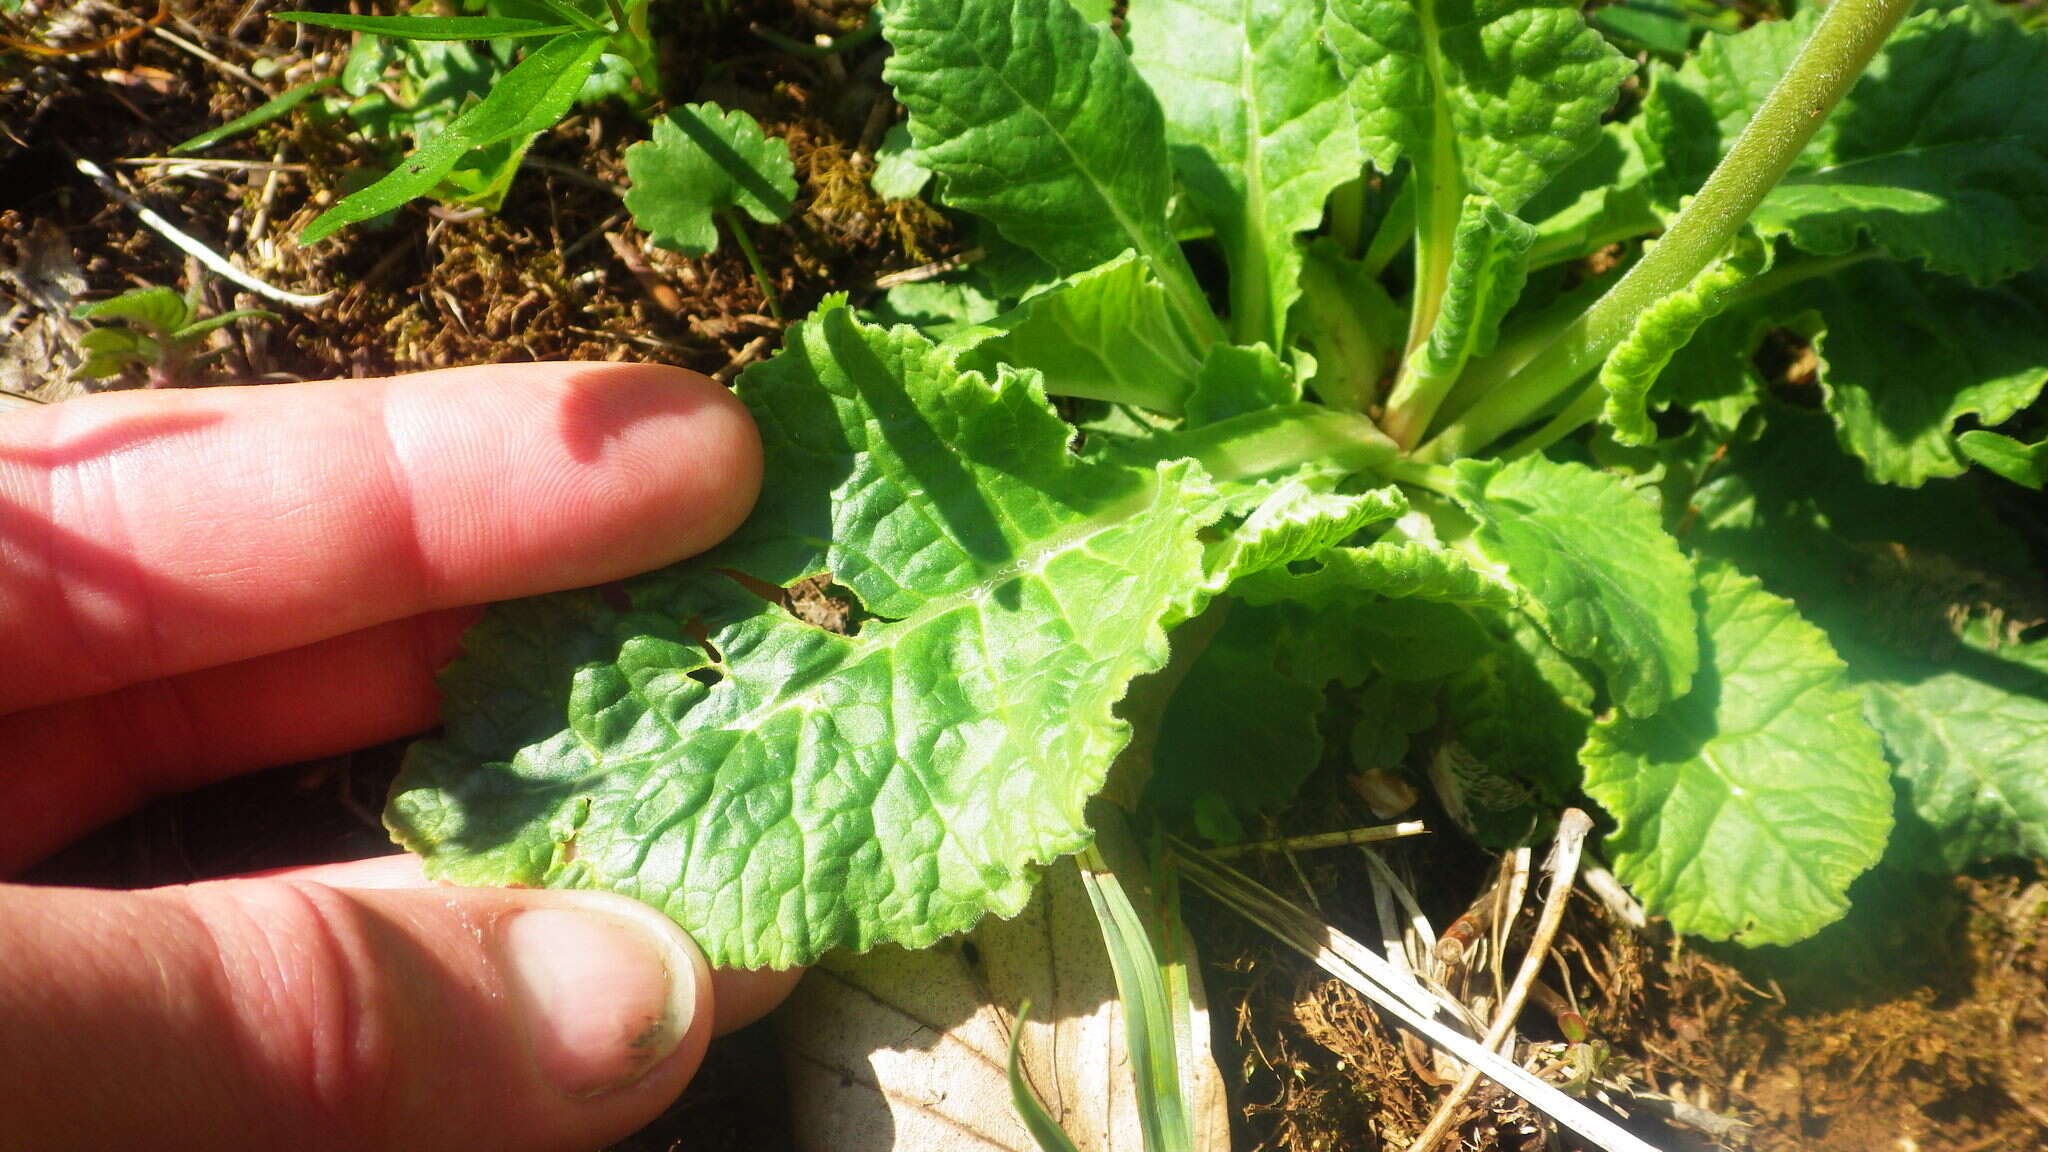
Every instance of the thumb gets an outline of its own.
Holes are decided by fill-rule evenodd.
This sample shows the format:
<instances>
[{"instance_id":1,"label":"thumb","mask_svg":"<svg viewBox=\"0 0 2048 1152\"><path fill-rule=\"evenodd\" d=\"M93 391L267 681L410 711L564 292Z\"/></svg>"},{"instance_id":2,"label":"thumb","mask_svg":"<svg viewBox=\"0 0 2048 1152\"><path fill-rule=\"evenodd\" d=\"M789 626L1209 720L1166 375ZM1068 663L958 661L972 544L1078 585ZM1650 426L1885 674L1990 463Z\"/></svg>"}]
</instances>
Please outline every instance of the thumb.
<instances>
[{"instance_id":1,"label":"thumb","mask_svg":"<svg viewBox=\"0 0 2048 1152\"><path fill-rule=\"evenodd\" d=\"M696 1071L714 1026L714 988L704 960L688 936L659 912L622 897L592 893L436 888L344 889L300 878L271 876L133 893L0 886L0 1084L0 1145L30 1148L594 1148L628 1134L661 1113Z\"/></svg>"}]
</instances>

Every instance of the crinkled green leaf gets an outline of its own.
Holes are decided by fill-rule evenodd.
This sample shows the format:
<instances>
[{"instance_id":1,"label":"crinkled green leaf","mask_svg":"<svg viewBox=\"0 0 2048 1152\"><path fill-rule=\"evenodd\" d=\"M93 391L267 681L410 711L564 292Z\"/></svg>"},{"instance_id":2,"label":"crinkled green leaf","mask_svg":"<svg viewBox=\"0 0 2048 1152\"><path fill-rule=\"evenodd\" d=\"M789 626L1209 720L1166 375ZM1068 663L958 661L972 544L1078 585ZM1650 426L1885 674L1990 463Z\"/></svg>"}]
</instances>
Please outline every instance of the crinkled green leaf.
<instances>
[{"instance_id":1,"label":"crinkled green leaf","mask_svg":"<svg viewBox=\"0 0 2048 1152\"><path fill-rule=\"evenodd\" d=\"M1208 346L1195 382L1189 394L1185 413L1189 427L1201 426L1248 413L1293 404L1302 400L1302 389L1294 371L1263 343L1248 347L1219 343Z\"/></svg>"},{"instance_id":2,"label":"crinkled green leaf","mask_svg":"<svg viewBox=\"0 0 2048 1152\"><path fill-rule=\"evenodd\" d=\"M1198 610L1205 571L1200 531L1216 511L1214 491L1192 464L1134 468L1077 457L1032 376L961 374L946 354L907 329L871 329L832 303L792 331L786 351L744 373L739 390L762 431L769 479L754 516L713 554L628 584L629 610L587 591L494 608L446 679L446 734L412 751L388 812L393 831L437 876L462 882L611 888L666 910L718 964L790 966L837 947L927 944L992 912L1014 915L1028 897L1033 867L1087 843L1082 810L1130 733L1113 712L1133 679L1166 663L1165 628ZM741 590L725 571L781 586L827 571L874 616L853 637L826 633Z\"/></svg>"},{"instance_id":3,"label":"crinkled green leaf","mask_svg":"<svg viewBox=\"0 0 2048 1152\"><path fill-rule=\"evenodd\" d=\"M1604 124L1591 147L1517 211L1537 231L1529 252L1530 268L1540 268L1584 256L1611 244L1658 230L1663 221L1652 209L1646 184L1648 173L1630 125L1620 121Z\"/></svg>"},{"instance_id":4,"label":"crinkled green leaf","mask_svg":"<svg viewBox=\"0 0 2048 1152\"><path fill-rule=\"evenodd\" d=\"M886 200L917 198L932 178L932 172L918 163L907 126L899 123L890 127L876 150L870 183L876 193Z\"/></svg>"},{"instance_id":5,"label":"crinkled green leaf","mask_svg":"<svg viewBox=\"0 0 2048 1152\"><path fill-rule=\"evenodd\" d=\"M2048 103L2022 95L2048 89L2048 36L1964 9L1921 12L1904 21L1818 132L1785 179L1762 201L1750 221L1765 237L1785 236L1804 250L1826 254L1847 253L1866 239L1935 270L1985 283L2009 276L2048 257ZM1769 92L1818 18L1819 8L1808 8L1796 20L1760 23L1737 35L1708 37L1683 69L1659 68L1638 124L1638 136L1667 210L1698 187Z\"/></svg>"},{"instance_id":6,"label":"crinkled green leaf","mask_svg":"<svg viewBox=\"0 0 2048 1152\"><path fill-rule=\"evenodd\" d=\"M1656 378L1647 406L1657 410L1672 405L1684 408L1705 421L1722 442L1735 436L1745 415L1759 403L1767 387L1755 364L1755 354L1773 325L1762 307L1737 305L1706 320L1688 342L1674 353Z\"/></svg>"},{"instance_id":7,"label":"crinkled green leaf","mask_svg":"<svg viewBox=\"0 0 2048 1152\"><path fill-rule=\"evenodd\" d=\"M992 320L1000 310L999 305L971 283L942 281L918 281L892 287L877 301L864 310L865 318L883 325L911 324L930 338L944 340Z\"/></svg>"},{"instance_id":8,"label":"crinkled green leaf","mask_svg":"<svg viewBox=\"0 0 2048 1152\"><path fill-rule=\"evenodd\" d=\"M1362 547L1334 547L1305 558L1310 567L1267 569L1242 582L1235 591L1254 604L1291 601L1319 604L1364 593L1394 599L1416 598L1447 603L1511 607L1519 600L1517 590L1498 575L1478 565L1462 553L1432 542L1403 539L1376 542Z\"/></svg>"},{"instance_id":9,"label":"crinkled green leaf","mask_svg":"<svg viewBox=\"0 0 2048 1152\"><path fill-rule=\"evenodd\" d=\"M1615 701L1632 716L1647 716L1687 691L1700 658L1691 565L1660 524L1657 509L1612 476L1578 465L1531 456L1503 465L1497 461L1463 460L1454 465L1456 500L1480 522L1472 540L1525 593L1525 606L1560 650L1599 666Z\"/></svg>"},{"instance_id":10,"label":"crinkled green leaf","mask_svg":"<svg viewBox=\"0 0 2048 1152\"><path fill-rule=\"evenodd\" d=\"M2001 423L2035 400L2048 380L2048 272L2032 272L1989 290L1892 264L1866 263L1826 278L1809 282L1771 303L1783 311L1804 307L1818 312L1825 329L1817 339L1826 404L1843 446L1863 459L1872 479L1907 486L1965 471L1968 462L1953 440L1953 427L1961 417L1974 416L1987 426Z\"/></svg>"},{"instance_id":11,"label":"crinkled green leaf","mask_svg":"<svg viewBox=\"0 0 2048 1152\"><path fill-rule=\"evenodd\" d=\"M1059 0L897 0L884 13L884 32L893 49L883 75L905 107L920 161L941 177L944 202L983 217L1004 237L1042 257L1061 275L1081 273L1132 249L1153 266L1190 325L1209 315L1167 223L1172 188L1162 110L1116 37Z\"/></svg>"},{"instance_id":12,"label":"crinkled green leaf","mask_svg":"<svg viewBox=\"0 0 2048 1152\"><path fill-rule=\"evenodd\" d=\"M1851 666L1863 692L1866 717L1879 732L1895 764L1908 809L1929 827L1935 856L1919 863L1957 869L1985 860L2015 856L2048 857L2048 700L2048 642L1997 644L1993 629L1980 622L1972 627L1969 642L1941 663L1918 661L1875 650L1853 652Z\"/></svg>"},{"instance_id":13,"label":"crinkled green leaf","mask_svg":"<svg viewBox=\"0 0 2048 1152\"><path fill-rule=\"evenodd\" d=\"M963 368L990 372L999 364L1040 370L1049 393L1133 404L1171 414L1181 413L1202 370L1202 356L1175 316L1165 290L1136 255L1128 251L1105 264L1072 277L1025 300L1020 306L953 340Z\"/></svg>"},{"instance_id":14,"label":"crinkled green leaf","mask_svg":"<svg viewBox=\"0 0 2048 1152\"><path fill-rule=\"evenodd\" d=\"M1453 239L1449 276L1429 339L1417 348L1408 366L1416 381L1453 380L1471 358L1492 351L1502 319L1521 294L1528 272L1528 253L1536 235L1533 229L1484 196L1465 197Z\"/></svg>"},{"instance_id":15,"label":"crinkled green leaf","mask_svg":"<svg viewBox=\"0 0 2048 1152\"><path fill-rule=\"evenodd\" d=\"M1802 619L1791 603L1765 592L1757 580L1725 568L1709 568L1699 575L1704 657L1694 690L1649 719L1616 716L1596 723L1583 751L1586 791L1618 821L1604 845L1618 877L1680 932L1750 944L1789 944L1805 938L1844 914L1848 884L1878 861L1893 821L1889 768L1842 663L1819 629Z\"/></svg>"},{"instance_id":16,"label":"crinkled green leaf","mask_svg":"<svg viewBox=\"0 0 2048 1152\"><path fill-rule=\"evenodd\" d=\"M2038 490L2048 484L2048 439L2027 444L2008 436L1984 430L1971 430L1958 437L1956 443L1960 452L1972 462L2016 484Z\"/></svg>"},{"instance_id":17,"label":"crinkled green leaf","mask_svg":"<svg viewBox=\"0 0 2048 1152\"><path fill-rule=\"evenodd\" d=\"M1280 346L1287 312L1298 291L1302 255L1294 237L1318 225L1331 190L1359 175L1360 156L1345 80L1318 30L1323 6L1294 0L1133 0L1126 13L1133 61L1164 107L1170 154L1191 206L1214 227L1229 267L1232 335L1237 343Z\"/></svg>"},{"instance_id":18,"label":"crinkled green leaf","mask_svg":"<svg viewBox=\"0 0 2048 1152\"><path fill-rule=\"evenodd\" d=\"M1407 510L1407 501L1398 488L1391 486L1350 494L1328 491L1325 485L1296 477L1280 484L1209 550L1210 587L1218 592L1254 575L1284 570L1290 565L1325 555L1328 550L1366 526L1398 517ZM1286 596L1263 599L1303 598Z\"/></svg>"},{"instance_id":19,"label":"crinkled green leaf","mask_svg":"<svg viewBox=\"0 0 2048 1152\"><path fill-rule=\"evenodd\" d=\"M347 225L377 217L431 191L472 152L506 143L523 150L525 141L552 126L566 113L609 38L603 31L562 34L542 42L477 101L431 138L425 140L392 171L372 185L339 201L305 228L300 241L309 245Z\"/></svg>"},{"instance_id":20,"label":"crinkled green leaf","mask_svg":"<svg viewBox=\"0 0 2048 1152\"><path fill-rule=\"evenodd\" d=\"M1740 241L1734 251L1710 263L1685 288L1662 298L1637 315L1628 333L1609 353L1598 374L1598 384L1606 395L1603 419L1611 426L1618 441L1631 445L1653 444L1657 433L1648 416L1649 398L1654 384L1675 355L1689 343L1704 324L1731 304L1739 288L1770 268L1771 248L1752 239Z\"/></svg>"},{"instance_id":21,"label":"crinkled green leaf","mask_svg":"<svg viewBox=\"0 0 2048 1152\"><path fill-rule=\"evenodd\" d=\"M786 141L765 135L757 121L743 110L723 110L713 103L683 105L653 124L652 138L627 148L625 160L630 184L624 200L636 223L658 246L701 257L718 247L717 219L723 214L738 209L760 223L776 223L788 217L797 191L793 162Z\"/></svg>"},{"instance_id":22,"label":"crinkled green leaf","mask_svg":"<svg viewBox=\"0 0 2048 1152\"><path fill-rule=\"evenodd\" d=\"M1635 67L1585 24L1574 1L1556 0L1331 0L1325 29L1347 71L1364 150L1383 173L1405 156L1424 168L1444 167L1464 173L1463 185L1490 195L1505 211L1514 211L1594 143L1602 115L1614 104L1621 82Z\"/></svg>"}]
</instances>

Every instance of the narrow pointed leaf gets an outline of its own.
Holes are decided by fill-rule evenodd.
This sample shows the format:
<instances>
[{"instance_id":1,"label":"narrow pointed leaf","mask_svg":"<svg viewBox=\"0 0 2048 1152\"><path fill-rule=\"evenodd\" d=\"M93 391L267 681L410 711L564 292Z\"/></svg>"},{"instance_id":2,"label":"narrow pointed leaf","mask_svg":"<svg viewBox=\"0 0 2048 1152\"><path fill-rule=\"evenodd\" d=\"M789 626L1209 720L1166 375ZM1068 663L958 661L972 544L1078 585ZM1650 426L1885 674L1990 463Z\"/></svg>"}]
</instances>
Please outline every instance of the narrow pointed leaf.
<instances>
[{"instance_id":1,"label":"narrow pointed leaf","mask_svg":"<svg viewBox=\"0 0 2048 1152\"><path fill-rule=\"evenodd\" d=\"M2029 444L1998 433L1973 429L1957 438L1957 448L1972 462L2020 486L2040 490L2048 483L2048 439Z\"/></svg>"},{"instance_id":2,"label":"narrow pointed leaf","mask_svg":"<svg viewBox=\"0 0 2048 1152\"><path fill-rule=\"evenodd\" d=\"M488 16L435 17L431 16L376 16L341 13L287 12L274 15L276 19L403 40L438 41L505 39L550 36L577 30L575 26L561 23L519 18Z\"/></svg>"},{"instance_id":3,"label":"narrow pointed leaf","mask_svg":"<svg viewBox=\"0 0 2048 1152\"><path fill-rule=\"evenodd\" d=\"M1701 572L1701 618L1706 647L1698 682L1688 695L1648 720L1616 716L1596 724L1582 752L1586 791L1616 818L1617 828L1604 842L1615 872L1644 902L1681 932L1750 944L1789 944L1810 936L1846 912L1848 885L1879 859L1893 823L1888 766L1842 663L1819 629L1801 619L1791 603L1765 592L1757 581L1725 567Z\"/></svg>"},{"instance_id":4,"label":"narrow pointed leaf","mask_svg":"<svg viewBox=\"0 0 2048 1152\"><path fill-rule=\"evenodd\" d=\"M528 55L474 105L400 162L397 168L366 189L346 197L307 226L300 242L311 244L350 224L377 217L431 191L466 155L499 142L532 136L550 127L566 113L608 41L606 33L570 33L551 38Z\"/></svg>"}]
</instances>

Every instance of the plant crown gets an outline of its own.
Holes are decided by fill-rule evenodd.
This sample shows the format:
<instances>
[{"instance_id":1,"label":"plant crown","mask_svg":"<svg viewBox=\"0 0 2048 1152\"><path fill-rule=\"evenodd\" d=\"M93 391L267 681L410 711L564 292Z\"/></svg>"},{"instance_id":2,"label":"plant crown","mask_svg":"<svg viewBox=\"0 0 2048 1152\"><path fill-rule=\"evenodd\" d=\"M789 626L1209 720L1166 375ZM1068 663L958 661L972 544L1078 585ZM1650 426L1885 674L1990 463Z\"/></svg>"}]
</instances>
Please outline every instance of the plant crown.
<instances>
[{"instance_id":1,"label":"plant crown","mask_svg":"<svg viewBox=\"0 0 2048 1152\"><path fill-rule=\"evenodd\" d=\"M2043 475L2041 394L2048 360L2048 101L2048 37L1986 7L1855 0L1732 33L1626 23L1613 34L1649 55L1641 71L1565 0L1131 0L1120 33L1062 0L890 0L886 79L909 114L891 185L933 185L986 255L953 283L897 291L868 314L830 298L737 385L763 432L769 481L753 518L711 554L612 588L496 606L446 676L446 732L411 751L387 813L395 837L454 882L610 888L666 909L720 965L790 965L887 941L915 947L1024 906L1036 868L1090 842L1083 806L1098 792L1219 834L1281 806L1319 762L1427 775L1454 820L1488 845L1530 838L1580 790L1612 818L1601 848L1616 874L1680 931L1755 944L1796 942L1844 914L1850 883L1881 860L1931 869L2048 850L2048 654L2038 573L2002 509ZM716 243L710 216L757 211L746 186L724 186L720 203L657 227L687 249ZM827 582L852 624L827 631L784 589ZM581 61L602 49L598 32L557 32L538 49ZM530 133L527 110L492 123Z\"/></svg>"}]
</instances>

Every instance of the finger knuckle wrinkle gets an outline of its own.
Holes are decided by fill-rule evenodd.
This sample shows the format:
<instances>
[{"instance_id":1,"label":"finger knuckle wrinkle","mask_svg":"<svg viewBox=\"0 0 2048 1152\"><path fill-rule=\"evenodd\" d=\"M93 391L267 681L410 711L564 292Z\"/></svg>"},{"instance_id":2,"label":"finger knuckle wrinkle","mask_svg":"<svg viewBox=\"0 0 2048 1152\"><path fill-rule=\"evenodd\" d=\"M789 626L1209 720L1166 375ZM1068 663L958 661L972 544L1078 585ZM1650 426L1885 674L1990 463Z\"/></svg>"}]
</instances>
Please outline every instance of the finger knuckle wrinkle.
<instances>
[{"instance_id":1,"label":"finger knuckle wrinkle","mask_svg":"<svg viewBox=\"0 0 2048 1152\"><path fill-rule=\"evenodd\" d=\"M224 993L240 1032L240 1046L258 1076L265 1103L306 1120L312 1131L365 1136L386 1113L395 1052L392 988L378 975L375 916L347 894L320 884L288 880L246 880L202 887L193 906L219 953Z\"/></svg>"}]
</instances>

